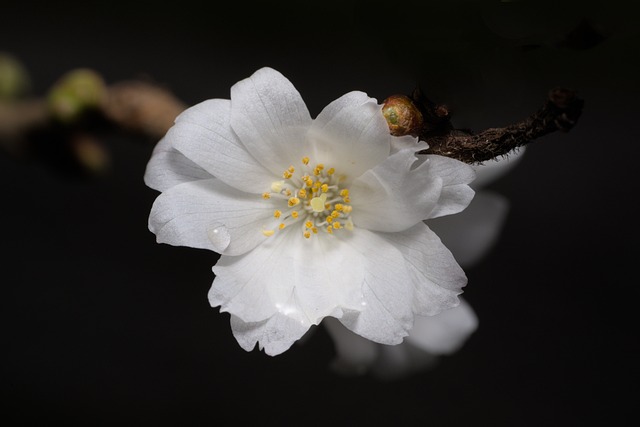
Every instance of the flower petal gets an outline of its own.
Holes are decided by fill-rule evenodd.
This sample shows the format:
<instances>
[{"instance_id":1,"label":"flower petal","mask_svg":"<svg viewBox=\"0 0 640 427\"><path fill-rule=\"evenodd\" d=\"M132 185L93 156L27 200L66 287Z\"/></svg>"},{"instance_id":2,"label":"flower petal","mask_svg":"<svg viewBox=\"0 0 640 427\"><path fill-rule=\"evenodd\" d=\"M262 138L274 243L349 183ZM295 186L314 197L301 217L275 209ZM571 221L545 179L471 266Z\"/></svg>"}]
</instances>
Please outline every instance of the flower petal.
<instances>
[{"instance_id":1,"label":"flower petal","mask_svg":"<svg viewBox=\"0 0 640 427\"><path fill-rule=\"evenodd\" d=\"M359 284L364 280L364 265L361 255L347 244L328 235L318 235L306 240L302 235L302 231L295 225L280 231L250 252L240 256L222 256L213 270L216 276L209 294L209 300L212 306L221 306L221 311L228 312L246 322L260 322L279 312L310 324L318 324L326 316L342 317L342 310L356 310L361 307L362 295ZM344 259L349 259L349 268L344 268Z\"/></svg>"},{"instance_id":2,"label":"flower petal","mask_svg":"<svg viewBox=\"0 0 640 427\"><path fill-rule=\"evenodd\" d=\"M229 100L211 99L200 103L188 109L178 116L175 124L168 132L165 138L178 150L192 161L214 176L227 184L243 191L254 193L262 193L276 177L262 166L246 149L232 130L230 125L231 105Z\"/></svg>"},{"instance_id":3,"label":"flower petal","mask_svg":"<svg viewBox=\"0 0 640 427\"><path fill-rule=\"evenodd\" d=\"M356 228L349 234L341 238L355 249L361 256L365 264L365 274L362 289L364 303L360 311L345 311L341 321L344 326L363 337L382 344L396 344L400 343L411 327L413 314L414 277L410 272L402 254L398 249L377 233Z\"/></svg>"},{"instance_id":4,"label":"flower petal","mask_svg":"<svg viewBox=\"0 0 640 427\"><path fill-rule=\"evenodd\" d=\"M437 155L426 155L426 162L430 164L429 172L432 178L437 177L442 179L442 191L436 207L431 212L428 218L434 218L447 215L455 214L465 209L473 198L474 192L469 185L475 178L475 173L472 167L464 163L454 159Z\"/></svg>"},{"instance_id":5,"label":"flower petal","mask_svg":"<svg viewBox=\"0 0 640 427\"><path fill-rule=\"evenodd\" d=\"M307 108L298 91L282 74L270 68L261 68L250 77L235 84L231 89L231 126L249 152L267 169L278 176L291 164L298 165L309 148L305 142L308 129L312 121Z\"/></svg>"},{"instance_id":6,"label":"flower petal","mask_svg":"<svg viewBox=\"0 0 640 427\"><path fill-rule=\"evenodd\" d=\"M176 186L161 194L154 202L149 219L149 229L156 234L158 243L167 243L173 245L207 249L226 254L241 254L249 251L266 239L261 231L264 224L272 220L274 205L269 201L248 193L241 192L215 179L186 183Z\"/></svg>"},{"instance_id":7,"label":"flower petal","mask_svg":"<svg viewBox=\"0 0 640 427\"><path fill-rule=\"evenodd\" d=\"M437 235L422 222L409 229L398 233L380 233L382 237L400 251L406 261L408 274L414 287L414 297L412 303L413 312L420 315L433 315L450 308L457 306L459 302L458 296L467 282L467 277L450 252L440 240Z\"/></svg>"},{"instance_id":8,"label":"flower petal","mask_svg":"<svg viewBox=\"0 0 640 427\"><path fill-rule=\"evenodd\" d=\"M454 213L464 208L470 202L474 192L465 184L473 179L474 172L468 165L455 160L433 155L416 157L414 149L403 149L388 157L383 163L365 173L354 181L351 189L353 210L353 222L359 227L377 231L392 232L404 230L427 218L448 213Z\"/></svg>"},{"instance_id":9,"label":"flower petal","mask_svg":"<svg viewBox=\"0 0 640 427\"><path fill-rule=\"evenodd\" d=\"M423 350L436 355L450 354L458 350L466 341L471 334L477 329L478 323L477 317L468 303L461 299L459 306L443 312L435 316L424 317L416 316L413 329L407 338L407 342L418 347Z\"/></svg>"},{"instance_id":10,"label":"flower petal","mask_svg":"<svg viewBox=\"0 0 640 427\"><path fill-rule=\"evenodd\" d=\"M500 234L506 218L509 204L506 198L496 193L484 190L477 193L472 201L466 209L458 214L429 220L426 223L441 239L454 255L459 264L465 268L473 266L492 248Z\"/></svg>"},{"instance_id":11,"label":"flower petal","mask_svg":"<svg viewBox=\"0 0 640 427\"><path fill-rule=\"evenodd\" d=\"M348 182L380 163L389 155L392 140L387 123L376 100L361 92L354 91L346 94L334 101L324 108L314 121L308 132L316 162L335 168L338 172L345 175Z\"/></svg>"},{"instance_id":12,"label":"flower petal","mask_svg":"<svg viewBox=\"0 0 640 427\"><path fill-rule=\"evenodd\" d=\"M230 322L233 334L236 339L242 348L247 351L253 351L257 342L260 350L264 349L265 353L272 356L280 354L287 350L299 339L306 333L309 328L309 324L281 313L276 313L272 317L260 322L244 322L237 317L231 316Z\"/></svg>"},{"instance_id":13,"label":"flower petal","mask_svg":"<svg viewBox=\"0 0 640 427\"><path fill-rule=\"evenodd\" d=\"M151 188L162 192L176 185L197 180L213 178L210 174L187 158L172 146L172 140L164 136L158 143L153 150L152 155L147 165L144 177L145 184Z\"/></svg>"}]
</instances>

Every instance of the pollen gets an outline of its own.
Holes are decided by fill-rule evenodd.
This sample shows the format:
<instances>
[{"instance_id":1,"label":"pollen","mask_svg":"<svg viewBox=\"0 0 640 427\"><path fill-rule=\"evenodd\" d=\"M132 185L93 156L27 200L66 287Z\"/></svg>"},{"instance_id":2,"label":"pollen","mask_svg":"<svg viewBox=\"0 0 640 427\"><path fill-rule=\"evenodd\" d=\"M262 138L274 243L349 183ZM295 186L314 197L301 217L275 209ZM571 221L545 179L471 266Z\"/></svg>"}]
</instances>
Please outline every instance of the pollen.
<instances>
[{"instance_id":1,"label":"pollen","mask_svg":"<svg viewBox=\"0 0 640 427\"><path fill-rule=\"evenodd\" d=\"M262 229L262 234L267 237L274 235L278 231L291 226L299 221L300 232L305 239L310 239L312 235L323 234L343 233L342 229L353 230L354 226L351 217L350 194L344 183L347 179L346 175L337 173L335 168L312 162L310 157L304 156L297 167L291 165L282 172L283 180L276 180L271 183L271 191L262 194L263 199L267 200L272 199L270 203L281 204L273 212L273 217L279 221L275 224L265 224Z\"/></svg>"},{"instance_id":2,"label":"pollen","mask_svg":"<svg viewBox=\"0 0 640 427\"><path fill-rule=\"evenodd\" d=\"M288 199L288 206L291 207L298 205L300 203L300 199L296 197L292 197Z\"/></svg>"}]
</instances>

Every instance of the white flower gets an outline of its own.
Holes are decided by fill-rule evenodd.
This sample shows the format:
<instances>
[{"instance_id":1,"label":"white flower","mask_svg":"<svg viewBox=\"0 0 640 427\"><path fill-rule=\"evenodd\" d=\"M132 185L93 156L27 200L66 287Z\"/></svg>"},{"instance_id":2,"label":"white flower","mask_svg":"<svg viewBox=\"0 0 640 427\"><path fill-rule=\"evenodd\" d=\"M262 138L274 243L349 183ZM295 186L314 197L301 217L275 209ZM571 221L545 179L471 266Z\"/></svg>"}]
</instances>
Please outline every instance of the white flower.
<instances>
[{"instance_id":1,"label":"white flower","mask_svg":"<svg viewBox=\"0 0 640 427\"><path fill-rule=\"evenodd\" d=\"M437 315L428 317L416 316L414 320L414 326L409 335L400 345L394 346L380 345L353 334L335 321L327 321L323 323L333 340L336 353L332 366L337 372L348 375L357 375L369 373L378 379L391 380L402 378L433 366L438 360L440 356L449 355L459 350L478 326L477 316L469 304L462 300L460 305ZM427 221L428 225L435 230L452 252L462 267L469 268L477 264L492 248L502 229L508 210L508 201L504 196L482 188L508 172L520 161L524 148L508 157L476 166L477 177L471 185L477 191L474 199L464 211L457 215L442 217Z\"/></svg>"},{"instance_id":2,"label":"white flower","mask_svg":"<svg viewBox=\"0 0 640 427\"><path fill-rule=\"evenodd\" d=\"M470 166L450 158L415 154L426 146L411 137L392 137L377 101L360 92L350 92L331 103L313 120L299 93L287 79L273 69L264 68L231 87L231 100L216 99L205 101L183 112L155 149L144 176L147 185L162 192L152 207L148 225L160 243L208 249L221 254L209 296L210 304L230 313L233 335L247 352L257 345L271 356L284 352L312 326L320 323L325 317L333 317L350 330L366 339L385 344L398 344L408 335L415 315L430 316L457 305L467 277L450 252L422 220L462 212L475 194L468 185L476 175Z\"/></svg>"}]
</instances>

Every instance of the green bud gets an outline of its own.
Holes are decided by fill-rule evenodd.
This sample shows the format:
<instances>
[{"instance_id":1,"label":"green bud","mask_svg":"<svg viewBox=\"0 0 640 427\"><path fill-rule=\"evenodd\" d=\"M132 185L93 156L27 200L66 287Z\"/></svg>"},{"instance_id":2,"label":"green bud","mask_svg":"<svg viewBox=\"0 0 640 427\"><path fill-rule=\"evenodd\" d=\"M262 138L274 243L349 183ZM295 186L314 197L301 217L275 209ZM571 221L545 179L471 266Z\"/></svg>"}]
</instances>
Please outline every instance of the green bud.
<instances>
[{"instance_id":1,"label":"green bud","mask_svg":"<svg viewBox=\"0 0 640 427\"><path fill-rule=\"evenodd\" d=\"M13 56L6 53L0 52L0 101L10 101L18 98L25 94L30 89L30 80L27 72L24 66Z\"/></svg>"},{"instance_id":2,"label":"green bud","mask_svg":"<svg viewBox=\"0 0 640 427\"><path fill-rule=\"evenodd\" d=\"M88 69L76 69L64 75L51 89L48 95L48 102L50 110L53 116L64 122L71 122L75 120L91 109L99 108L104 102L107 95L107 91L105 83L102 77L95 71Z\"/></svg>"}]
</instances>

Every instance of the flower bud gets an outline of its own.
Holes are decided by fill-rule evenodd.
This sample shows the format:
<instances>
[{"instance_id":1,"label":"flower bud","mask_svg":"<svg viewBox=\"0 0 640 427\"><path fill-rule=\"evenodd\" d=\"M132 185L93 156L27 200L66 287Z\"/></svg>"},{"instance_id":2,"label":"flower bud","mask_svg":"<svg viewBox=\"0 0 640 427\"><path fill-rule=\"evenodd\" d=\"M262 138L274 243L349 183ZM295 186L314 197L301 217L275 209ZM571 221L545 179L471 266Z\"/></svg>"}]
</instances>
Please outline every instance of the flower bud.
<instances>
[{"instance_id":1,"label":"flower bud","mask_svg":"<svg viewBox=\"0 0 640 427\"><path fill-rule=\"evenodd\" d=\"M76 119L89 110L100 107L106 98L107 92L105 83L101 76L93 70L87 69L76 69L66 74L53 86L48 95L48 101L50 110L53 116L64 122L70 122Z\"/></svg>"},{"instance_id":2,"label":"flower bud","mask_svg":"<svg viewBox=\"0 0 640 427\"><path fill-rule=\"evenodd\" d=\"M0 102L5 100L9 101L18 98L26 93L30 86L30 80L27 72L23 65L14 57L8 54L0 52Z\"/></svg>"},{"instance_id":3,"label":"flower bud","mask_svg":"<svg viewBox=\"0 0 640 427\"><path fill-rule=\"evenodd\" d=\"M404 95L393 95L384 100L382 111L384 116L387 121L391 134L395 136L411 135L416 136L419 134L423 126L423 117L421 112L410 98Z\"/></svg>"}]
</instances>

